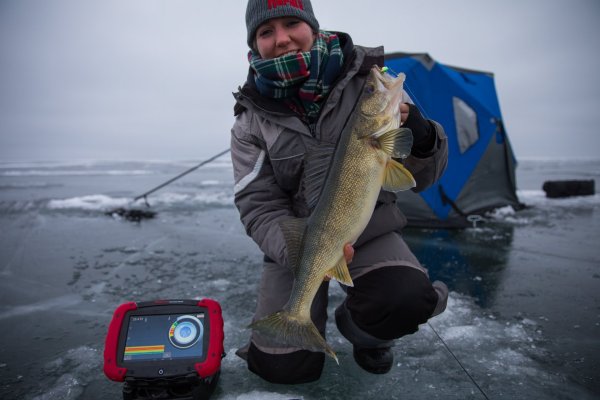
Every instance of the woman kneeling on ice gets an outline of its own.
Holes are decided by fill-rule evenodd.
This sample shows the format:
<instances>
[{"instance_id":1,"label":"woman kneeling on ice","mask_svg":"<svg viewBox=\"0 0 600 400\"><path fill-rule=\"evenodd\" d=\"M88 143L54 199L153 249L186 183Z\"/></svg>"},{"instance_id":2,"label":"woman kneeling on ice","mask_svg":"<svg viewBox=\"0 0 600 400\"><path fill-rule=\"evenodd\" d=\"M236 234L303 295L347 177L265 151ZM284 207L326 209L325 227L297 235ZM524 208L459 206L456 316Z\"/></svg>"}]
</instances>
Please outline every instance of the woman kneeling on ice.
<instances>
[{"instance_id":1,"label":"woman kneeling on ice","mask_svg":"<svg viewBox=\"0 0 600 400\"><path fill-rule=\"evenodd\" d=\"M373 65L383 66L383 48L367 48L355 45L347 34L321 31L309 0L282 1L249 0L246 12L250 67L247 81L235 96L236 100L231 150L235 179L235 202L246 230L265 255L251 340L238 354L247 361L249 369L268 381L278 383L304 383L319 379L326 355L311 346L296 346L289 343L304 343L302 339L289 341L274 340L262 324L281 310L289 309L288 300L296 292L293 267L301 256L291 242L303 242L288 223L311 216L315 190L313 182L315 153L326 159L327 149L335 145L353 119L365 82L374 77ZM392 348L395 339L414 332L431 317L444 311L447 300L447 287L441 282L430 283L426 268L421 266L398 232L406 225L406 219L395 203L396 194L382 189L377 198L372 215L359 237L340 251L340 265L331 265L334 278L351 285L345 288L347 297L336 309L335 318L338 329L352 344L354 359L364 369L372 373L387 373L393 364ZM415 179L413 191L421 191L439 179L447 164L447 141L442 127L433 121L425 120L414 105L398 101L395 112L399 120L395 123L412 131L412 145L402 157L393 143L388 146L377 141L388 137L392 143L402 128L393 126L370 141L375 147L388 148L395 159L389 162ZM325 336L329 280L319 278L309 316L321 336ZM386 181L382 187L395 189L396 185ZM381 78L382 86L388 85L386 78Z\"/></svg>"}]
</instances>

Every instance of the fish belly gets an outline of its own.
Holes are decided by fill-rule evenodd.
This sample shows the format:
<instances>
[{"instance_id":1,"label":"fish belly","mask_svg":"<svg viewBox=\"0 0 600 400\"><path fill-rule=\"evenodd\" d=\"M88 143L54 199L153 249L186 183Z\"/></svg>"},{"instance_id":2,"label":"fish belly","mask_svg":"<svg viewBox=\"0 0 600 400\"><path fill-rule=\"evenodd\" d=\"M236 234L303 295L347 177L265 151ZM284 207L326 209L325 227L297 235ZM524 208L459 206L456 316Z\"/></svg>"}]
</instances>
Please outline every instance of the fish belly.
<instances>
[{"instance_id":1,"label":"fish belly","mask_svg":"<svg viewBox=\"0 0 600 400\"><path fill-rule=\"evenodd\" d=\"M341 171L338 181L341 183L329 193L324 192L325 197L320 200L319 205L324 203L326 210L315 210L314 216L314 225L308 229L305 245L305 251L313 253L314 259L312 263L313 273L325 275L340 259L343 255L343 246L347 243L353 244L364 230L372 215L381 187L384 170L384 165L376 160L369 163L363 161L350 166L348 171Z\"/></svg>"}]
</instances>

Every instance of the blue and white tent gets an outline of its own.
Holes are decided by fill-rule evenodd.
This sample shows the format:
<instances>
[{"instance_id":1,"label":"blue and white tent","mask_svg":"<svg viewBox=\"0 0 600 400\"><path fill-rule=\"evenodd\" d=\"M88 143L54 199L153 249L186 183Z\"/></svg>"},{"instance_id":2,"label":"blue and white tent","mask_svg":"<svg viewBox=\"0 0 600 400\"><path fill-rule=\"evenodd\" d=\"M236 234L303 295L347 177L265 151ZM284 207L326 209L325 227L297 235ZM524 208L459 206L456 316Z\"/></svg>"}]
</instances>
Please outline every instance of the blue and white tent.
<instances>
[{"instance_id":1,"label":"blue and white tent","mask_svg":"<svg viewBox=\"0 0 600 400\"><path fill-rule=\"evenodd\" d=\"M398 193L398 205L408 217L409 225L435 227L467 227L469 215L478 215L495 208L510 205L517 209L522 207L516 195L515 167L516 160L503 124L492 73L470 70L444 65L434 60L427 54L394 53L386 55L385 65L394 72L406 74L405 89L424 116L442 124L448 136L449 160L447 169L439 182L419 194L409 191Z\"/></svg>"}]
</instances>

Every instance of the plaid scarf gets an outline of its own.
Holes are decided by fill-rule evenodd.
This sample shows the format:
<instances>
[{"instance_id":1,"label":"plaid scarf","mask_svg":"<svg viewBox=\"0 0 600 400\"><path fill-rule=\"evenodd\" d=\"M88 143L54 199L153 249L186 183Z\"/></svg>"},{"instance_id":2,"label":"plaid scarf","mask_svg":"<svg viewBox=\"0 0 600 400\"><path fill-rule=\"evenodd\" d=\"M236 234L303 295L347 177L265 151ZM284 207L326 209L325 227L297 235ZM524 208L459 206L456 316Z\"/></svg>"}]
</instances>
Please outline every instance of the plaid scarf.
<instances>
[{"instance_id":1,"label":"plaid scarf","mask_svg":"<svg viewBox=\"0 0 600 400\"><path fill-rule=\"evenodd\" d=\"M248 55L250 65L255 73L255 82L258 90L262 95L276 99L282 99L290 108L312 120L318 116L322 102L329 92L343 65L343 56L338 35L320 30L310 51L296 54L287 55L272 59L262 59L257 52L250 51Z\"/></svg>"}]
</instances>

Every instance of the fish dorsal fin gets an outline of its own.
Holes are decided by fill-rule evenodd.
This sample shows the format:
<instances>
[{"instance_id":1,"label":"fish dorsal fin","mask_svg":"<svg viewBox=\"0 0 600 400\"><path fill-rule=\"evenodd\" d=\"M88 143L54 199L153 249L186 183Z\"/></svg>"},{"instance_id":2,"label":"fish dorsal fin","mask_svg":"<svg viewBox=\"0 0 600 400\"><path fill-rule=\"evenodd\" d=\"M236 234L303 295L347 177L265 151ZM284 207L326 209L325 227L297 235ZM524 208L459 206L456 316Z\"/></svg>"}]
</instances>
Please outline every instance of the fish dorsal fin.
<instances>
[{"instance_id":1,"label":"fish dorsal fin","mask_svg":"<svg viewBox=\"0 0 600 400\"><path fill-rule=\"evenodd\" d=\"M293 271L295 272L299 264L303 238L307 223L307 218L298 218L292 217L281 222L280 227L283 234L286 245L288 260L288 262Z\"/></svg>"},{"instance_id":2,"label":"fish dorsal fin","mask_svg":"<svg viewBox=\"0 0 600 400\"><path fill-rule=\"evenodd\" d=\"M305 199L309 208L312 209L316 205L318 201L327 176L333 155L335 152L335 145L329 144L321 144L310 149L309 150L305 158L304 173L303 177L304 193Z\"/></svg>"},{"instance_id":3,"label":"fish dorsal fin","mask_svg":"<svg viewBox=\"0 0 600 400\"><path fill-rule=\"evenodd\" d=\"M408 128L399 128L397 129L391 130L384 133L380 136L377 139L382 150L392 157L395 158L402 159L407 158L411 151L413 143L413 138L412 131Z\"/></svg>"},{"instance_id":4,"label":"fish dorsal fin","mask_svg":"<svg viewBox=\"0 0 600 400\"><path fill-rule=\"evenodd\" d=\"M336 280L340 283L349 286L354 287L353 282L348 269L345 258L342 256L336 265L331 269L327 273L327 275Z\"/></svg>"},{"instance_id":5,"label":"fish dorsal fin","mask_svg":"<svg viewBox=\"0 0 600 400\"><path fill-rule=\"evenodd\" d=\"M411 173L399 162L393 159L389 159L386 166L384 181L382 187L384 190L394 192L411 189L417 185Z\"/></svg>"}]
</instances>

